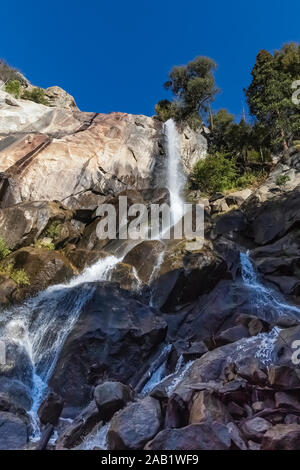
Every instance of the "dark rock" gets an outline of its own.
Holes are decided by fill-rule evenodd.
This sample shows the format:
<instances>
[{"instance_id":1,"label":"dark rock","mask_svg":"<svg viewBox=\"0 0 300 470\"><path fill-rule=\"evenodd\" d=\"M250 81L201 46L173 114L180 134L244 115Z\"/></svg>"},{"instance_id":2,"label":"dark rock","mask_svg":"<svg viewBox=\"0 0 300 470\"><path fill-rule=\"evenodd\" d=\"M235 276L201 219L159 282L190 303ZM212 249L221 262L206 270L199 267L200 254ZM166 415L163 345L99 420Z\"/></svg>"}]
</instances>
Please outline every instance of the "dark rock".
<instances>
[{"instance_id":1,"label":"dark rock","mask_svg":"<svg viewBox=\"0 0 300 470\"><path fill-rule=\"evenodd\" d=\"M130 388L119 382L105 382L97 386L94 391L94 399L97 405L101 418L105 421L109 420L114 414L116 412L125 406L132 398L132 391Z\"/></svg>"},{"instance_id":2,"label":"dark rock","mask_svg":"<svg viewBox=\"0 0 300 470\"><path fill-rule=\"evenodd\" d=\"M221 235L232 232L242 232L246 229L247 225L246 219L243 213L238 210L234 211L230 211L229 213L219 216L216 221L216 229L218 234Z\"/></svg>"},{"instance_id":3,"label":"dark rock","mask_svg":"<svg viewBox=\"0 0 300 470\"><path fill-rule=\"evenodd\" d=\"M26 423L23 420L11 413L2 411L0 414L0 430L1 428L0 437L0 450L19 450L24 449L28 441L28 431Z\"/></svg>"},{"instance_id":4,"label":"dark rock","mask_svg":"<svg viewBox=\"0 0 300 470\"><path fill-rule=\"evenodd\" d=\"M161 422L161 411L159 402L151 397L146 397L144 399L129 405L114 416L111 421L107 436L108 450L142 449L144 446L159 430Z\"/></svg>"},{"instance_id":5,"label":"dark rock","mask_svg":"<svg viewBox=\"0 0 300 470\"><path fill-rule=\"evenodd\" d=\"M268 375L268 379L271 386L281 388L285 390L300 389L300 378L297 372L297 370L292 368L288 366L272 366L269 370Z\"/></svg>"},{"instance_id":6,"label":"dark rock","mask_svg":"<svg viewBox=\"0 0 300 470\"><path fill-rule=\"evenodd\" d=\"M53 392L50 392L43 401L40 406L38 410L38 415L40 420L42 424L49 424L56 425L60 416L64 406L64 402L62 398L57 394Z\"/></svg>"},{"instance_id":7,"label":"dark rock","mask_svg":"<svg viewBox=\"0 0 300 470\"><path fill-rule=\"evenodd\" d=\"M83 406L91 399L92 385L111 379L125 383L138 382L140 372L156 346L164 340L166 332L166 322L159 316L159 312L141 302L136 295L120 288L115 284L104 282L97 285L92 297L86 304L77 322L65 342L49 385L63 397L67 405L76 406ZM93 382L89 381L93 367Z\"/></svg>"},{"instance_id":8,"label":"dark rock","mask_svg":"<svg viewBox=\"0 0 300 470\"><path fill-rule=\"evenodd\" d=\"M296 411L300 411L300 403L298 398L297 395L291 393L281 392L276 392L275 395L275 403L277 408L282 408L280 407L286 408L290 408L296 410Z\"/></svg>"},{"instance_id":9,"label":"dark rock","mask_svg":"<svg viewBox=\"0 0 300 470\"><path fill-rule=\"evenodd\" d=\"M244 422L241 428L244 435L245 435L247 439L250 439L254 441L261 441L265 432L269 430L271 428L271 424L266 420L263 418L259 417L255 417L251 419Z\"/></svg>"},{"instance_id":10,"label":"dark rock","mask_svg":"<svg viewBox=\"0 0 300 470\"><path fill-rule=\"evenodd\" d=\"M224 404L216 397L212 393L208 391L202 391L195 394L192 401L190 412L189 420L189 424L197 424L208 420L222 423L226 423L230 421L230 416Z\"/></svg>"},{"instance_id":11,"label":"dark rock","mask_svg":"<svg viewBox=\"0 0 300 470\"><path fill-rule=\"evenodd\" d=\"M60 450L64 449L68 449L72 448L81 443L84 438L101 420L100 414L97 407L95 402L93 401L74 419L70 425L66 426L61 434L60 434L56 443L56 449Z\"/></svg>"},{"instance_id":12,"label":"dark rock","mask_svg":"<svg viewBox=\"0 0 300 470\"><path fill-rule=\"evenodd\" d=\"M159 256L163 253L165 249L165 245L162 241L158 240L148 240L144 241L136 246L127 254L123 260L123 262L135 267L138 276L144 283L148 283L150 281L154 281L151 278L153 271L158 262Z\"/></svg>"},{"instance_id":13,"label":"dark rock","mask_svg":"<svg viewBox=\"0 0 300 470\"><path fill-rule=\"evenodd\" d=\"M68 210L60 203L54 202L39 201L35 202L23 202L0 210L0 235L6 242L11 249L16 249L34 243L42 234L46 232L50 225L54 222L62 223L67 220L70 220L72 216L72 211Z\"/></svg>"},{"instance_id":14,"label":"dark rock","mask_svg":"<svg viewBox=\"0 0 300 470\"><path fill-rule=\"evenodd\" d=\"M228 422L226 426L229 431L230 436L233 444L236 449L243 450L247 450L247 446L243 437L238 427L235 423L231 422Z\"/></svg>"},{"instance_id":15,"label":"dark rock","mask_svg":"<svg viewBox=\"0 0 300 470\"><path fill-rule=\"evenodd\" d=\"M246 338L249 337L249 332L247 328L245 326L241 325L237 325L221 332L215 339L215 343L217 347L227 344L229 344L239 340L242 338Z\"/></svg>"},{"instance_id":16,"label":"dark rock","mask_svg":"<svg viewBox=\"0 0 300 470\"><path fill-rule=\"evenodd\" d=\"M146 445L145 449L148 450L228 450L231 446L231 436L228 428L224 425L219 423L211 422L207 423L205 422L200 424L194 424L178 429L166 429L158 433L153 440Z\"/></svg>"},{"instance_id":17,"label":"dark rock","mask_svg":"<svg viewBox=\"0 0 300 470\"><path fill-rule=\"evenodd\" d=\"M278 424L267 431L264 436L262 443L262 450L298 450L300 446L300 424Z\"/></svg>"},{"instance_id":18,"label":"dark rock","mask_svg":"<svg viewBox=\"0 0 300 470\"><path fill-rule=\"evenodd\" d=\"M245 358L238 363L237 370L237 374L241 377L245 379L252 384L257 384L264 385L267 381L267 374L262 368L259 362L254 358Z\"/></svg>"}]
</instances>

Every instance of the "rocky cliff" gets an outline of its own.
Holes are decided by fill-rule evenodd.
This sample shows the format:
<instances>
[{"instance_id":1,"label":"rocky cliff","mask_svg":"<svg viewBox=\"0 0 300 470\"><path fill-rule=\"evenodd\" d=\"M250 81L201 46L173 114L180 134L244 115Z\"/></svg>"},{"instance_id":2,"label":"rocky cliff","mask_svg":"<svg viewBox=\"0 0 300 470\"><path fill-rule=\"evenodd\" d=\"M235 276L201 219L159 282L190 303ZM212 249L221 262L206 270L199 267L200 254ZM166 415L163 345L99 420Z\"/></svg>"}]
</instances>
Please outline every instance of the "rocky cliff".
<instances>
[{"instance_id":1,"label":"rocky cliff","mask_svg":"<svg viewBox=\"0 0 300 470\"><path fill-rule=\"evenodd\" d=\"M300 154L293 150L274 166L268 178L258 187L205 199L196 194L189 195L205 207L205 237L202 249L190 250L185 240L146 240L138 244L119 240L99 240L95 231L99 220L94 208L104 201L117 206L118 195L126 195L130 204L169 201L169 194L166 188L166 149L163 125L154 118L117 113L107 115L81 112L75 106L73 100L54 89L49 91L52 107L13 98L0 91L0 237L3 242L0 279L1 335L6 347L6 361L0 365L0 425L4 432L0 436L0 449L49 448L180 450L222 449L297 449L300 441L299 365L293 361L293 341L299 339L300 265L299 212L300 192ZM179 133L182 164L187 174L196 160L205 156L206 140L186 127ZM289 175L284 185L278 185L278 175ZM59 439L47 444L55 428ZM32 438L41 438L37 445Z\"/></svg>"}]
</instances>

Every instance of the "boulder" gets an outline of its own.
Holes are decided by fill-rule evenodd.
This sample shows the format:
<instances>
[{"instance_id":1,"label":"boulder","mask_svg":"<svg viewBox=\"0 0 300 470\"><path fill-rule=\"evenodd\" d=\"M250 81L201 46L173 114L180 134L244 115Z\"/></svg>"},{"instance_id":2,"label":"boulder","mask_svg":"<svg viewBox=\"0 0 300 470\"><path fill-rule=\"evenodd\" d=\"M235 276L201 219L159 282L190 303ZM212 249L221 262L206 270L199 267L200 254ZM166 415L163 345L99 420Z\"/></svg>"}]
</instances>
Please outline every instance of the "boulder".
<instances>
[{"instance_id":1,"label":"boulder","mask_svg":"<svg viewBox=\"0 0 300 470\"><path fill-rule=\"evenodd\" d=\"M159 272L159 262L163 260L160 258L164 255L165 245L162 241L158 240L148 240L144 241L133 248L124 258L123 262L131 265L135 267L138 276L144 283L148 283L153 281L155 277L155 267Z\"/></svg>"},{"instance_id":2,"label":"boulder","mask_svg":"<svg viewBox=\"0 0 300 470\"><path fill-rule=\"evenodd\" d=\"M151 397L147 397L137 402L129 405L113 417L110 424L107 437L108 449L111 450L120 450L129 449L131 450L142 449L146 443L156 435L159 430L161 423L161 409L158 401Z\"/></svg>"},{"instance_id":3,"label":"boulder","mask_svg":"<svg viewBox=\"0 0 300 470\"><path fill-rule=\"evenodd\" d=\"M20 450L24 449L28 441L28 431L26 423L21 419L13 414L9 412L0 411L0 426L1 430L0 437L0 450Z\"/></svg>"},{"instance_id":4,"label":"boulder","mask_svg":"<svg viewBox=\"0 0 300 470\"><path fill-rule=\"evenodd\" d=\"M42 235L46 233L53 223L61 224L70 220L72 216L72 212L68 210L61 204L54 202L49 202L42 201L38 202L24 202L0 210L0 237L4 239L10 249L16 249L33 243L39 239Z\"/></svg>"},{"instance_id":5,"label":"boulder","mask_svg":"<svg viewBox=\"0 0 300 470\"><path fill-rule=\"evenodd\" d=\"M56 443L56 449L59 450L68 449L72 448L81 443L86 435L90 433L95 426L102 420L95 402L93 400L70 424L66 426L62 433L59 436Z\"/></svg>"},{"instance_id":6,"label":"boulder","mask_svg":"<svg viewBox=\"0 0 300 470\"><path fill-rule=\"evenodd\" d=\"M152 287L152 303L164 312L171 312L175 310L180 306L193 301L200 296L209 292L226 273L226 264L222 258L214 251L209 243L204 245L202 249L194 252L190 252L186 250L186 242L183 240L171 242L167 248L162 262L158 271L158 276Z\"/></svg>"},{"instance_id":7,"label":"boulder","mask_svg":"<svg viewBox=\"0 0 300 470\"><path fill-rule=\"evenodd\" d=\"M246 438L255 441L261 441L264 435L272 426L268 421L263 418L259 417L255 417L253 418L248 420L244 422L241 429Z\"/></svg>"},{"instance_id":8,"label":"boulder","mask_svg":"<svg viewBox=\"0 0 300 470\"><path fill-rule=\"evenodd\" d=\"M238 191L233 192L226 195L225 199L227 204L230 206L234 205L241 206L244 202L252 193L252 191L248 188L246 188L246 189Z\"/></svg>"},{"instance_id":9,"label":"boulder","mask_svg":"<svg viewBox=\"0 0 300 470\"><path fill-rule=\"evenodd\" d=\"M43 401L40 406L38 410L38 415L41 423L45 425L48 424L56 425L60 416L64 406L64 402L62 398L54 392L50 392Z\"/></svg>"},{"instance_id":10,"label":"boulder","mask_svg":"<svg viewBox=\"0 0 300 470\"><path fill-rule=\"evenodd\" d=\"M72 277L74 273L72 266L66 257L60 252L44 248L24 247L14 252L5 259L5 263L9 264L11 263L16 270L24 270L27 275L29 280L29 284L20 287L16 293L13 293L13 298L18 301L29 295L33 295L51 285L61 283Z\"/></svg>"},{"instance_id":11,"label":"boulder","mask_svg":"<svg viewBox=\"0 0 300 470\"><path fill-rule=\"evenodd\" d=\"M108 421L115 413L126 405L132 398L132 390L127 386L119 382L105 382L97 386L94 391L94 399L98 408L101 417L104 421Z\"/></svg>"},{"instance_id":12,"label":"boulder","mask_svg":"<svg viewBox=\"0 0 300 470\"><path fill-rule=\"evenodd\" d=\"M166 332L166 322L159 316L159 312L141 302L138 296L120 288L117 284L104 282L96 285L92 297L85 305L77 322L70 333L63 346L50 382L50 386L63 397L67 405L78 406L85 406L91 397L92 385L107 380L117 380L126 384L139 380L139 374L154 350L164 339Z\"/></svg>"},{"instance_id":13,"label":"boulder","mask_svg":"<svg viewBox=\"0 0 300 470\"><path fill-rule=\"evenodd\" d=\"M227 234L233 232L242 232L246 229L247 225L247 221L245 215L241 211L237 210L232 210L227 213L216 218L216 231L218 235Z\"/></svg>"},{"instance_id":14,"label":"boulder","mask_svg":"<svg viewBox=\"0 0 300 470\"><path fill-rule=\"evenodd\" d=\"M284 392L276 392L275 395L275 403L277 408L282 408L280 407L286 408L290 408L293 410L299 411L300 413L300 403L297 394L288 393Z\"/></svg>"},{"instance_id":15,"label":"boulder","mask_svg":"<svg viewBox=\"0 0 300 470\"><path fill-rule=\"evenodd\" d=\"M288 366L271 366L268 372L268 378L270 385L276 388L280 388L284 390L291 390L300 388L300 378L298 370L295 369Z\"/></svg>"},{"instance_id":16,"label":"boulder","mask_svg":"<svg viewBox=\"0 0 300 470\"><path fill-rule=\"evenodd\" d=\"M167 429L163 430L156 435L155 438L146 445L145 450L196 450L228 450L231 446L231 436L228 429L225 425L214 422L204 423L198 424L194 424L178 429Z\"/></svg>"},{"instance_id":17,"label":"boulder","mask_svg":"<svg viewBox=\"0 0 300 470\"><path fill-rule=\"evenodd\" d=\"M298 450L300 446L300 425L295 423L291 424L279 424L273 427L266 432L263 439L262 444L262 450Z\"/></svg>"},{"instance_id":18,"label":"boulder","mask_svg":"<svg viewBox=\"0 0 300 470\"><path fill-rule=\"evenodd\" d=\"M223 199L219 199L211 203L211 210L212 214L227 212L229 209L229 207L227 203L225 198L221 198Z\"/></svg>"},{"instance_id":19,"label":"boulder","mask_svg":"<svg viewBox=\"0 0 300 470\"><path fill-rule=\"evenodd\" d=\"M230 416L226 408L222 402L215 396L211 392L207 391L202 391L195 394L192 401L190 412L189 420L189 424L197 424L208 420L226 424L226 423L230 421Z\"/></svg>"},{"instance_id":20,"label":"boulder","mask_svg":"<svg viewBox=\"0 0 300 470\"><path fill-rule=\"evenodd\" d=\"M241 338L245 338L249 337L249 332L247 328L242 325L238 325L233 327L226 330L223 330L220 334L216 336L215 341L216 346L221 346L227 344L232 343L241 339Z\"/></svg>"},{"instance_id":21,"label":"boulder","mask_svg":"<svg viewBox=\"0 0 300 470\"><path fill-rule=\"evenodd\" d=\"M53 87L49 87L44 90L46 99L51 107L57 107L67 109L77 109L75 101L73 97L64 90L61 88L57 86L51 86Z\"/></svg>"}]
</instances>

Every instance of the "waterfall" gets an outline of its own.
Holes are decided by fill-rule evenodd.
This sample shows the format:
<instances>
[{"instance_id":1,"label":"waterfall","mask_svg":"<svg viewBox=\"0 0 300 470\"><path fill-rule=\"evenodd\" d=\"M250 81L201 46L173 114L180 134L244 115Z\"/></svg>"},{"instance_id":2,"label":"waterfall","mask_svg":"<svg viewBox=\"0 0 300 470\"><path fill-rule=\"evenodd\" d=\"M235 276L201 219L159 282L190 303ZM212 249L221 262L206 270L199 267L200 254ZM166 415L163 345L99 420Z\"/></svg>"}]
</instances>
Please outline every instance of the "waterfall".
<instances>
[{"instance_id":1,"label":"waterfall","mask_svg":"<svg viewBox=\"0 0 300 470\"><path fill-rule=\"evenodd\" d=\"M261 317L270 322L275 321L281 316L284 315L300 316L300 308L287 303L279 292L274 289L262 284L261 280L252 263L248 252L246 253L240 253L241 272L243 283L249 292L249 298L252 305L253 313Z\"/></svg>"},{"instance_id":2,"label":"waterfall","mask_svg":"<svg viewBox=\"0 0 300 470\"><path fill-rule=\"evenodd\" d=\"M86 268L83 272L66 283L48 287L45 291L40 292L37 296L26 301L20 306L15 307L2 314L2 321L5 325L2 333L3 339L9 343L21 343L31 361L32 367L32 406L29 413L32 417L33 433L33 439L39 439L39 429L37 415L37 411L47 389L47 383L54 369L65 340L75 324L83 307L92 296L95 288L94 282L108 279L111 271L121 259L113 256L109 256L98 261L93 265ZM21 334L16 338L16 328Z\"/></svg>"},{"instance_id":3,"label":"waterfall","mask_svg":"<svg viewBox=\"0 0 300 470\"><path fill-rule=\"evenodd\" d=\"M164 131L166 139L167 165L167 186L170 196L171 225L174 225L181 220L184 214L184 207L183 194L186 178L181 161L181 145L179 133L177 131L175 122L170 118L164 125Z\"/></svg>"}]
</instances>

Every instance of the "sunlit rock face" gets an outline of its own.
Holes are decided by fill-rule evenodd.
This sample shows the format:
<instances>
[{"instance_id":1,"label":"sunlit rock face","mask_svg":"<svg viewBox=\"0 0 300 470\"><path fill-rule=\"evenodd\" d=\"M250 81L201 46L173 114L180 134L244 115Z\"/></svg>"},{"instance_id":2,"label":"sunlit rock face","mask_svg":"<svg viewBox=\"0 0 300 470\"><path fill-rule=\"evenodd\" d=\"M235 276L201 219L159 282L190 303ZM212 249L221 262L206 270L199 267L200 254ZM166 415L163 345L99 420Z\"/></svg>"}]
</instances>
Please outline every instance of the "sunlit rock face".
<instances>
[{"instance_id":1,"label":"sunlit rock face","mask_svg":"<svg viewBox=\"0 0 300 470\"><path fill-rule=\"evenodd\" d=\"M91 191L97 194L115 194L130 188L142 188L164 185L164 172L166 161L163 126L157 119L144 116L119 113L102 114L81 112L74 108L50 107L24 100L16 100L2 90L0 97L0 186L1 206L5 207L22 201L55 200L68 202L68 198ZM187 171L196 160L203 157L206 147L204 137L198 136L188 128L181 132L182 158Z\"/></svg>"}]
</instances>

